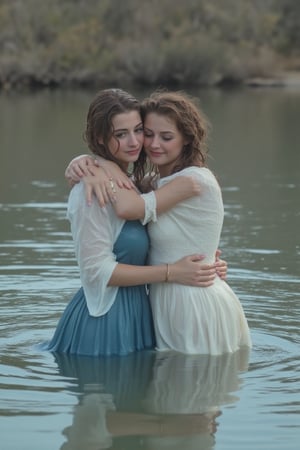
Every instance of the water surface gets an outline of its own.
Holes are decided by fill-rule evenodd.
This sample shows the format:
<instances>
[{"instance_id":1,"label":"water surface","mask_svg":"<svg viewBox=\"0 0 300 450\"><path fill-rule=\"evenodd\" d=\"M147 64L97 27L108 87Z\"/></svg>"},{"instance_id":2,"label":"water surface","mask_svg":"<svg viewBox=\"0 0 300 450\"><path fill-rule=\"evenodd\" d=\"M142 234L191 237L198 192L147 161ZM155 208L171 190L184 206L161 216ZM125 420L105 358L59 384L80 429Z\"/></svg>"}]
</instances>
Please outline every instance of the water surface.
<instances>
[{"instance_id":1,"label":"water surface","mask_svg":"<svg viewBox=\"0 0 300 450\"><path fill-rule=\"evenodd\" d=\"M299 272L300 219L299 204L300 188L299 137L300 92L292 90L195 91L212 124L210 165L222 184L226 215L220 247L229 264L228 282L240 298L249 322L254 346L250 354L244 352L220 357L199 357L149 352L124 358L100 359L61 357L40 351L37 344L50 338L64 307L80 285L66 214L67 186L63 178L64 167L72 157L86 151L82 138L86 111L93 94L86 92L47 92L19 95L1 95L0 100L0 158L1 168L0 191L1 216L0 265L1 318L0 327L0 422L1 444L5 450L126 448L131 449L237 449L296 450L300 439L299 350ZM213 424L213 430L206 430L209 419ZM107 433L107 425L114 436Z\"/></svg>"}]
</instances>

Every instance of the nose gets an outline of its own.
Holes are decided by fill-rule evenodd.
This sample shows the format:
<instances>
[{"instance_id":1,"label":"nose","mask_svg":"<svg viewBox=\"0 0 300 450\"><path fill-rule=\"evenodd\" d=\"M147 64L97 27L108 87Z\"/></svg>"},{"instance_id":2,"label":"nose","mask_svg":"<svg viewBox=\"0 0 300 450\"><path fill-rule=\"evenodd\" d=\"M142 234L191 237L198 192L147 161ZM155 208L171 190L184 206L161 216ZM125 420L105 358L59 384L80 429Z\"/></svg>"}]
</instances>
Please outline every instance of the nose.
<instances>
[{"instance_id":1,"label":"nose","mask_svg":"<svg viewBox=\"0 0 300 450\"><path fill-rule=\"evenodd\" d=\"M150 145L151 148L158 148L160 146L159 141L159 140L158 136L154 135L151 140Z\"/></svg>"},{"instance_id":2,"label":"nose","mask_svg":"<svg viewBox=\"0 0 300 450\"><path fill-rule=\"evenodd\" d=\"M135 134L136 133L130 133L129 138L129 145L135 147L139 144L139 143Z\"/></svg>"}]
</instances>

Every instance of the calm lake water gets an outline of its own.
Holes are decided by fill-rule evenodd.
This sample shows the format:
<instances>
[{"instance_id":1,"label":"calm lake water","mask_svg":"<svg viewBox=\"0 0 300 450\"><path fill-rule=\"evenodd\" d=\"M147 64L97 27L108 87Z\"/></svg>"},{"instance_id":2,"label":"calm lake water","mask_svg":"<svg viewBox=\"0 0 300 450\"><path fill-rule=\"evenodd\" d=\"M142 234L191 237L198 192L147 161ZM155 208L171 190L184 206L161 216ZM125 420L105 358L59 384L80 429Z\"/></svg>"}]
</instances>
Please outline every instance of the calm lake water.
<instances>
[{"instance_id":1,"label":"calm lake water","mask_svg":"<svg viewBox=\"0 0 300 450\"><path fill-rule=\"evenodd\" d=\"M39 350L37 344L49 339L66 304L80 285L66 214L67 187L63 175L66 164L73 156L86 152L82 137L87 107L94 93L69 91L0 96L0 146L1 262L0 271L1 313L0 336L0 425L1 447L6 450L76 450L94 450L102 448L129 449L242 450L295 450L299 448L300 428L300 309L299 296L300 210L300 154L299 143L300 91L286 89L225 91L213 90L190 92L198 96L212 124L210 165L222 184L226 215L220 248L229 265L228 281L241 300L251 328L253 348L250 354L240 353L219 357L189 356L169 354L143 353L124 358L99 359L60 357ZM216 423L208 431L207 424L209 418Z\"/></svg>"}]
</instances>

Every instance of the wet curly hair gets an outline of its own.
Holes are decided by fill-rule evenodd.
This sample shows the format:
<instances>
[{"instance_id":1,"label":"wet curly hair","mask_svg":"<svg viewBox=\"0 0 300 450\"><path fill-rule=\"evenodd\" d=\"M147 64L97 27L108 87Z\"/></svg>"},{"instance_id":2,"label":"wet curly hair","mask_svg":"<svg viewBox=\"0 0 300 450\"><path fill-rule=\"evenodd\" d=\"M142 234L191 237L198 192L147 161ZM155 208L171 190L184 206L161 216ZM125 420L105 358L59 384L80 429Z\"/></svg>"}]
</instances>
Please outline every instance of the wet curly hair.
<instances>
[{"instance_id":1,"label":"wet curly hair","mask_svg":"<svg viewBox=\"0 0 300 450\"><path fill-rule=\"evenodd\" d=\"M140 112L140 102L131 94L121 89L105 89L98 92L90 104L87 115L84 137L92 153L99 156L112 161L119 165L118 159L113 156L109 149L109 142L114 132L112 120L118 114L134 111ZM133 165L132 174L135 179L140 180L144 177L146 155L143 149L138 159ZM103 143L100 143L100 138Z\"/></svg>"},{"instance_id":2,"label":"wet curly hair","mask_svg":"<svg viewBox=\"0 0 300 450\"><path fill-rule=\"evenodd\" d=\"M181 91L171 92L163 90L157 90L142 102L141 107L142 120L145 121L146 116L150 113L154 113L162 116L166 116L173 121L187 143L184 147L180 158L173 170L173 174L187 167L194 166L206 166L207 155L208 151L207 143L208 133L210 126L209 121L199 107L196 99Z\"/></svg>"}]
</instances>

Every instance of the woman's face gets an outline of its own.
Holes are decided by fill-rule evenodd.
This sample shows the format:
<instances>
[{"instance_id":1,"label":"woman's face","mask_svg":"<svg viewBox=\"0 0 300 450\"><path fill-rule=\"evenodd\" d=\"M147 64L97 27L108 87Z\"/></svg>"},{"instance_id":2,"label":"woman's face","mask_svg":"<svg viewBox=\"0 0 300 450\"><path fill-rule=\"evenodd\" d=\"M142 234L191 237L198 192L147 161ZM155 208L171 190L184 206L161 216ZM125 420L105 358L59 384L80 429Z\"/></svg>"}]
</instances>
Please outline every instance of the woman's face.
<instances>
[{"instance_id":1,"label":"woman's face","mask_svg":"<svg viewBox=\"0 0 300 450\"><path fill-rule=\"evenodd\" d=\"M144 137L143 126L140 114L136 110L115 115L112 120L113 130L113 134L108 143L108 146L111 153L119 162L123 169L126 170L129 164L135 162L138 158L143 147Z\"/></svg>"},{"instance_id":2,"label":"woman's face","mask_svg":"<svg viewBox=\"0 0 300 450\"><path fill-rule=\"evenodd\" d=\"M183 147L186 143L183 136L179 131L174 121L166 116L155 113L150 113L146 115L144 123L144 147L146 152L152 163L157 165L161 176L167 176L171 174L182 153Z\"/></svg>"}]
</instances>

